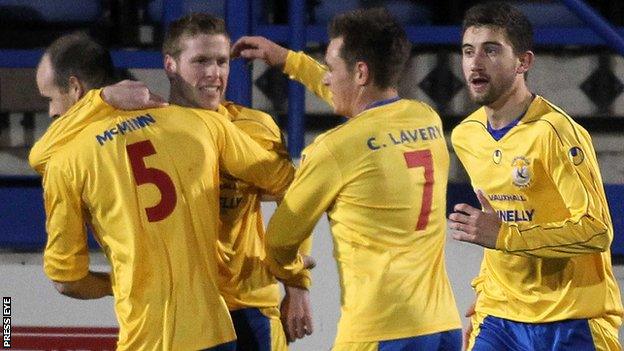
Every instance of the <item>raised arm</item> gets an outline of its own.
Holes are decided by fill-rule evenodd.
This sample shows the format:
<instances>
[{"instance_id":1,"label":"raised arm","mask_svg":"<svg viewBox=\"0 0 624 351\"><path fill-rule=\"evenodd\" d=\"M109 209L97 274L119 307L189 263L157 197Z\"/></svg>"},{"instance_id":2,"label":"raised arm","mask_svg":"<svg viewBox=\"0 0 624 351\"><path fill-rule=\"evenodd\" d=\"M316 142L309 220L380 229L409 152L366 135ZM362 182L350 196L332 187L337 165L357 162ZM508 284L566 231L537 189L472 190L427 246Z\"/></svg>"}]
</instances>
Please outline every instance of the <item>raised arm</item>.
<instances>
[{"instance_id":1,"label":"raised arm","mask_svg":"<svg viewBox=\"0 0 624 351\"><path fill-rule=\"evenodd\" d=\"M232 57L240 57L252 60L255 59L260 59L269 65L279 68L292 79L301 83L308 89L331 106L333 106L332 96L327 86L323 83L323 79L327 71L327 67L321 64L309 56L302 52L295 52L287 49L263 37L256 36L254 37L242 37L232 46Z\"/></svg>"},{"instance_id":2,"label":"raised arm","mask_svg":"<svg viewBox=\"0 0 624 351\"><path fill-rule=\"evenodd\" d=\"M279 68L283 68L287 58L288 50L276 43L264 37L258 36L243 36L233 44L231 51L231 57L236 58L240 57L250 60L259 59L263 60L266 64Z\"/></svg>"}]
</instances>

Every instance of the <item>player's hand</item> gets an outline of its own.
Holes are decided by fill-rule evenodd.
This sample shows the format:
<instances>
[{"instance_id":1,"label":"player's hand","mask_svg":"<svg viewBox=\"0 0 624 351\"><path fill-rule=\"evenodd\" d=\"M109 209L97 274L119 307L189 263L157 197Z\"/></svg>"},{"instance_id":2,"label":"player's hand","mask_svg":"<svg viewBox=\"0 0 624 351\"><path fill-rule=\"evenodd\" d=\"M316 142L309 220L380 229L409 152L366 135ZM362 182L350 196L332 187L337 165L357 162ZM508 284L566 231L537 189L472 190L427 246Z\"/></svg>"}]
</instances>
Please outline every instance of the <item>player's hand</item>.
<instances>
[{"instance_id":1,"label":"player's hand","mask_svg":"<svg viewBox=\"0 0 624 351\"><path fill-rule=\"evenodd\" d=\"M468 345L473 328L471 318L475 313L476 298L475 300L467 310L465 314L465 317L469 318L468 323L466 327L463 331L462 346L462 350L467 350Z\"/></svg>"},{"instance_id":2,"label":"player's hand","mask_svg":"<svg viewBox=\"0 0 624 351\"><path fill-rule=\"evenodd\" d=\"M307 289L296 287L285 286L285 295L280 307L281 317L282 322L287 339L289 343L295 341L313 333L313 327L311 310L310 305L309 293Z\"/></svg>"},{"instance_id":3,"label":"player's hand","mask_svg":"<svg viewBox=\"0 0 624 351\"><path fill-rule=\"evenodd\" d=\"M288 51L287 49L261 36L243 36L233 44L231 51L231 59L241 57L249 60L258 59L264 60L268 65L273 66L281 67L285 64Z\"/></svg>"},{"instance_id":4,"label":"player's hand","mask_svg":"<svg viewBox=\"0 0 624 351\"><path fill-rule=\"evenodd\" d=\"M477 190L477 197L483 209L482 211L464 203L455 205L454 210L455 212L449 215L449 226L452 231L452 237L456 240L474 243L489 248L495 248L500 228L502 223L498 215L492 207L486 197L481 190Z\"/></svg>"},{"instance_id":5,"label":"player's hand","mask_svg":"<svg viewBox=\"0 0 624 351\"><path fill-rule=\"evenodd\" d=\"M128 80L124 80L120 82L106 87L102 91L101 96L104 101L115 108L125 110L135 110L153 108L163 107L168 105L167 101L162 97L151 92L147 86L143 82Z\"/></svg>"}]
</instances>

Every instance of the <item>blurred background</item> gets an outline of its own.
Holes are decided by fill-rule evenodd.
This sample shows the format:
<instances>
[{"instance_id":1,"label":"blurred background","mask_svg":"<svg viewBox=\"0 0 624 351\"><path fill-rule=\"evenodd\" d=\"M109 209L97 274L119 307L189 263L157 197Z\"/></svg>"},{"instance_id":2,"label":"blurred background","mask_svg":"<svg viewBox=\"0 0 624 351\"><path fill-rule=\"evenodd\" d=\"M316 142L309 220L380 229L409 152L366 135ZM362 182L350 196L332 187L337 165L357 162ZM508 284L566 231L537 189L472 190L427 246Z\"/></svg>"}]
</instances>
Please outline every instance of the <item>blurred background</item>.
<instances>
[{"instance_id":1,"label":"blurred background","mask_svg":"<svg viewBox=\"0 0 624 351\"><path fill-rule=\"evenodd\" d=\"M335 14L359 7L385 6L403 23L413 44L412 54L400 87L402 97L422 100L436 108L443 120L447 137L455 125L476 108L469 100L464 87L460 63L461 21L465 10L478 1L444 0L440 1L376 0L203 0L0 0L0 228L0 277L4 283L0 292L13 298L13 327L33 350L41 342L42 350L56 342L61 350L70 336L87 349L99 350L110 349L103 336L90 339L85 336L103 333L114 339L114 330L92 328L116 326L111 299L83 302L62 297L56 293L41 272L41 251L45 243L44 216L39 178L27 165L28 150L48 127L47 101L40 97L35 84L35 69L45 47L62 34L83 30L113 50L113 58L121 76L142 80L159 94L168 97L168 82L162 70L161 42L167 23L188 12L210 12L225 19L233 41L243 35L262 35L293 49L303 50L321 60L328 40L326 26ZM624 252L624 10L624 1L539 0L535 1L509 1L526 14L535 27L536 63L528 78L530 88L563 109L592 134L615 226L615 238L612 248L614 263L622 264ZM290 154L296 159L304 146L318 134L343 122L329 107L278 71L258 62L251 64L236 59L231 68L228 98L270 113L286 133ZM327 221L323 219L315 231L314 254L320 258L312 293L317 331L312 337L294 344L293 350L325 350L331 346L337 317L339 293ZM468 283L479 267L480 250L449 241L447 258L460 309L465 310L472 298ZM449 207L458 202L474 202L468 179L453 154L448 199ZM94 244L93 263L106 269L106 264ZM616 273L623 282L622 266L617 266ZM268 217L274 208L268 205L265 209Z\"/></svg>"}]
</instances>

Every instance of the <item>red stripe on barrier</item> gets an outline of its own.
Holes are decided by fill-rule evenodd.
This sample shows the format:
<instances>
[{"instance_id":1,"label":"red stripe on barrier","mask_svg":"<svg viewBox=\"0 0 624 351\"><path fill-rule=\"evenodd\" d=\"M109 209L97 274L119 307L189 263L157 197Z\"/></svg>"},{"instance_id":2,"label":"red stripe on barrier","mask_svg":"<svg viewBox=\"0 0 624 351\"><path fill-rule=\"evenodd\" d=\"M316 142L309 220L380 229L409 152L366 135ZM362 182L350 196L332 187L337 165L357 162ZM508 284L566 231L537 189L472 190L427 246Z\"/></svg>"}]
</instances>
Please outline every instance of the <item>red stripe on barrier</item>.
<instances>
[{"instance_id":1,"label":"red stripe on barrier","mask_svg":"<svg viewBox=\"0 0 624 351\"><path fill-rule=\"evenodd\" d=\"M116 347L118 331L118 328L74 327L45 327L15 326L11 328L11 350L38 350L73 351L77 349L87 351L114 351Z\"/></svg>"}]
</instances>

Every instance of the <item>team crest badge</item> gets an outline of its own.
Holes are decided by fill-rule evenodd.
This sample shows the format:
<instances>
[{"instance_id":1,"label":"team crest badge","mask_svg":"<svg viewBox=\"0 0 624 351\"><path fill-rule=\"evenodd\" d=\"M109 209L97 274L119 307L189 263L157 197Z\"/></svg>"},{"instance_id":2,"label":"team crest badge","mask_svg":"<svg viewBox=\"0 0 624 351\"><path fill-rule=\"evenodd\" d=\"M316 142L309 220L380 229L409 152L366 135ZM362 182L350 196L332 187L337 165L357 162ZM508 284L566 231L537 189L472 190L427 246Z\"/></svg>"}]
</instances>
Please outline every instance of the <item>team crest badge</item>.
<instances>
[{"instance_id":1,"label":"team crest badge","mask_svg":"<svg viewBox=\"0 0 624 351\"><path fill-rule=\"evenodd\" d=\"M529 186L531 179L530 162L526 157L522 156L516 156L512 161L512 180L513 184L519 187L525 187Z\"/></svg>"},{"instance_id":2,"label":"team crest badge","mask_svg":"<svg viewBox=\"0 0 624 351\"><path fill-rule=\"evenodd\" d=\"M498 149L494 151L493 156L493 162L496 164L500 164L502 157L502 151Z\"/></svg>"},{"instance_id":3,"label":"team crest badge","mask_svg":"<svg viewBox=\"0 0 624 351\"><path fill-rule=\"evenodd\" d=\"M584 154L581 148L576 146L571 148L568 152L568 156L572 163L577 166L581 164L584 160Z\"/></svg>"}]
</instances>

